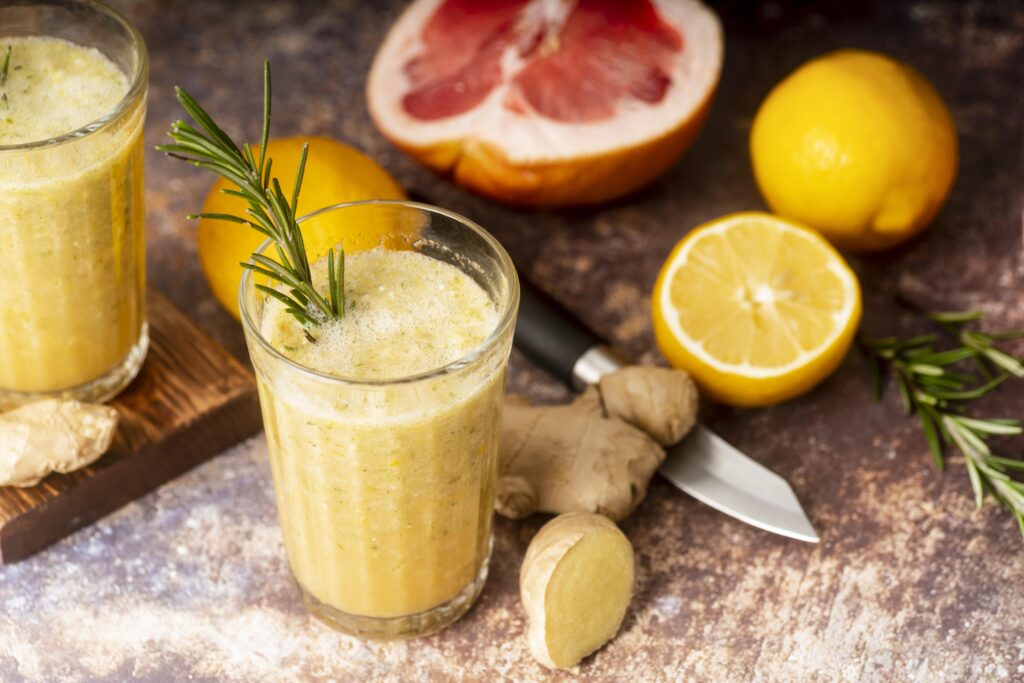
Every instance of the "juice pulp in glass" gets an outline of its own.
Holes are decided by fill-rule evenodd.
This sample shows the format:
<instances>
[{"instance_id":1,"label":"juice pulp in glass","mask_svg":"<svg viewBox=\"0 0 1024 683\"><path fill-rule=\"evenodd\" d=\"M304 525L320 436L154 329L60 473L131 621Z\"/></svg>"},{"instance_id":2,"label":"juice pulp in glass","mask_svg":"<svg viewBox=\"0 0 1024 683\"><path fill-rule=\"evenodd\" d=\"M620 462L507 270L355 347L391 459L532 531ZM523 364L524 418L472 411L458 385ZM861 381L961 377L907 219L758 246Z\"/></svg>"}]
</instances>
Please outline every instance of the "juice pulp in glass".
<instances>
[{"instance_id":1,"label":"juice pulp in glass","mask_svg":"<svg viewBox=\"0 0 1024 683\"><path fill-rule=\"evenodd\" d=\"M379 248L346 257L346 313L340 321L305 329L277 301L266 301L259 333L273 348L298 365L344 381L320 381L283 362L276 362L249 337L250 351L256 367L280 519L290 566L314 613L345 628L347 616L387 619L427 612L456 599L481 576L489 556L500 417L511 333L460 370L415 378L463 358L483 345L499 323L499 308L484 289L458 268L414 251L389 251ZM314 281L323 280L324 263L314 265Z\"/></svg>"},{"instance_id":2,"label":"juice pulp in glass","mask_svg":"<svg viewBox=\"0 0 1024 683\"><path fill-rule=\"evenodd\" d=\"M134 350L139 365L144 348L144 329L143 100L106 125L77 137L46 145L44 141L70 133L112 112L129 91L129 76L98 50L52 37L0 37L0 61L10 45L11 57L0 103L0 274L0 403L69 391L95 381L125 363ZM96 399L113 387L101 387L88 398Z\"/></svg>"}]
</instances>

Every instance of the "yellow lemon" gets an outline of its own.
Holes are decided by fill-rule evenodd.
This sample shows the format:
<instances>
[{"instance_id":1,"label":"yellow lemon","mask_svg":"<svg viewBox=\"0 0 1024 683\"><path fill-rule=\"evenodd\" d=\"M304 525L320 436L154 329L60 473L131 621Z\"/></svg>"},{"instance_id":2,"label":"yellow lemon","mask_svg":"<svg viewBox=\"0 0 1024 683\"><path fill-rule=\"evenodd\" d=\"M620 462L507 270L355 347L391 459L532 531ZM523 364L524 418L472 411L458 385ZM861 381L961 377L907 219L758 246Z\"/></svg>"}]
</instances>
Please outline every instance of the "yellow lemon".
<instances>
[{"instance_id":1,"label":"yellow lemon","mask_svg":"<svg viewBox=\"0 0 1024 683\"><path fill-rule=\"evenodd\" d=\"M690 373L708 396L736 406L760 406L779 402L806 392L830 374L841 362L853 339L861 314L859 281L839 253L815 231L765 213L734 213L698 227L679 242L661 269L652 297L653 324L658 345L671 364Z\"/></svg>"},{"instance_id":2,"label":"yellow lemon","mask_svg":"<svg viewBox=\"0 0 1024 683\"><path fill-rule=\"evenodd\" d=\"M372 199L402 199L405 195L392 177L373 160L358 150L341 142L321 137L291 137L269 140L268 156L273 159L272 173L279 179L286 196L291 195L303 143L310 143L298 208L299 216L334 203ZM218 220L200 219L197 236L201 266L216 299L237 318L239 314L237 299L242 269L238 263L248 260L266 237L247 226ZM308 254L313 261L341 241L347 251L356 251L389 242L395 227L370 218L377 214L364 214L356 209L328 213L303 223L302 230ZM203 206L203 213L225 213L244 216L247 205L243 199L224 194L220 191L234 186L220 177L209 191Z\"/></svg>"},{"instance_id":3,"label":"yellow lemon","mask_svg":"<svg viewBox=\"0 0 1024 683\"><path fill-rule=\"evenodd\" d=\"M878 53L847 49L821 56L800 67L771 91L757 113L749 141L755 176L764 198L775 213L817 229L837 246L857 251L873 251L891 247L920 232L937 214L954 181L957 165L957 136L949 111L932 86L913 68Z\"/></svg>"}]
</instances>

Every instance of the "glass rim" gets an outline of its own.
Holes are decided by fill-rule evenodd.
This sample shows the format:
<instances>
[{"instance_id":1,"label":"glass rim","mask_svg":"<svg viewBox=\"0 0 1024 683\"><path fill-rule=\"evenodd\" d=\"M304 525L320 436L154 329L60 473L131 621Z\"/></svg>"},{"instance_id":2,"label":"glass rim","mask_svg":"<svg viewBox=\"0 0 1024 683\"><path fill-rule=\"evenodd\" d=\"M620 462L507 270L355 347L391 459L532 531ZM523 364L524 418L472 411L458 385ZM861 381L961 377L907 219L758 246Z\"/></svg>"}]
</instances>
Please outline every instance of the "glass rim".
<instances>
[{"instance_id":1,"label":"glass rim","mask_svg":"<svg viewBox=\"0 0 1024 683\"><path fill-rule=\"evenodd\" d=\"M300 223L325 213L346 208L365 206L394 206L416 209L450 218L480 236L498 257L499 266L508 283L508 296L498 322L486 338L467 353L440 367L414 374L382 379L363 379L329 374L316 370L290 359L275 348L265 339L250 315L246 301L246 293L253 274L252 270L244 269L239 285L238 302L241 319L247 336L256 340L260 347L275 359L316 380L347 386L388 386L413 383L451 374L471 365L492 349L508 332L515 320L520 296L520 287L517 271L507 251L495 237L477 223L458 213L431 204L405 200L381 200L377 199L338 203L326 206L305 214L296 220ZM272 245L272 241L269 237L259 247L255 253L261 253ZM250 257L248 263L254 263Z\"/></svg>"},{"instance_id":2,"label":"glass rim","mask_svg":"<svg viewBox=\"0 0 1024 683\"><path fill-rule=\"evenodd\" d=\"M0 153L11 151L23 151L53 147L90 136L107 128L122 117L143 94L147 86L149 67L148 49L141 34L133 23L115 9L98 0L66 0L62 3L36 0L18 6L30 6L71 4L80 5L98 14L105 15L126 30L131 40L131 46L138 55L139 59L128 90L115 106L102 116L73 130L51 138L9 145L0 145ZM46 34L39 34L40 38Z\"/></svg>"}]
</instances>

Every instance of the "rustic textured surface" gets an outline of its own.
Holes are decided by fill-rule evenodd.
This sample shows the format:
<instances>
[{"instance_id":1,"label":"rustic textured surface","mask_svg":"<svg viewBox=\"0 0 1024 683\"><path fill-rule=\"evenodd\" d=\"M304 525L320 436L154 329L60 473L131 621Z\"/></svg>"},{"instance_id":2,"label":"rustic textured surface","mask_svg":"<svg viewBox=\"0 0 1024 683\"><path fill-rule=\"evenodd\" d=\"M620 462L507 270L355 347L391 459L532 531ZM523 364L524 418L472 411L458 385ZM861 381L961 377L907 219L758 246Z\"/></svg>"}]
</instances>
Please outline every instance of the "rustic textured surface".
<instances>
[{"instance_id":1,"label":"rustic textured surface","mask_svg":"<svg viewBox=\"0 0 1024 683\"><path fill-rule=\"evenodd\" d=\"M548 213L515 212L466 195L395 152L375 133L362 103L361 88L374 48L402 3L235 3L119 2L140 25L153 50L153 76L148 138L154 144L174 114L170 85L186 84L233 129L255 136L259 59L268 54L275 62L278 133L328 134L350 140L378 158L408 187L479 220L502 239L525 272L632 354L657 363L645 311L655 271L671 246L690 226L731 210L762 207L749 170L745 141L756 105L775 82L808 57L845 45L878 48L918 65L950 103L961 137L963 163L950 201L929 233L901 251L853 262L864 282L868 331L910 331L914 319L892 302L900 287L952 307L981 306L999 324L1024 326L1024 305L1020 296L1024 15L1018 3L970 2L762 4L723 2L728 47L723 82L708 125L689 154L656 184L632 198L601 210ZM973 511L964 469L955 461L945 476L934 472L916 427L899 416L895 396L878 407L869 399L864 360L854 352L836 375L807 397L770 410L735 411L709 407L705 414L713 428L791 480L824 540L818 547L783 540L721 516L656 481L649 498L625 527L640 557L639 591L622 635L582 667L583 678L598 680L1024 680L1024 546L1010 518L997 510ZM540 521L499 524L493 575L478 606L452 629L423 641L370 645L334 634L304 615L284 564L262 441L257 438L27 562L0 569L0 678L7 680L309 680L546 679L527 654L515 586L519 560ZM147 166L151 277L210 332L238 353L244 353L237 325L213 303L198 272L190 229L181 216L197 207L210 179L150 153ZM513 387L551 401L565 396L562 389L514 357ZM1008 387L991 406L1003 414L1021 415L1024 391Z\"/></svg>"}]
</instances>

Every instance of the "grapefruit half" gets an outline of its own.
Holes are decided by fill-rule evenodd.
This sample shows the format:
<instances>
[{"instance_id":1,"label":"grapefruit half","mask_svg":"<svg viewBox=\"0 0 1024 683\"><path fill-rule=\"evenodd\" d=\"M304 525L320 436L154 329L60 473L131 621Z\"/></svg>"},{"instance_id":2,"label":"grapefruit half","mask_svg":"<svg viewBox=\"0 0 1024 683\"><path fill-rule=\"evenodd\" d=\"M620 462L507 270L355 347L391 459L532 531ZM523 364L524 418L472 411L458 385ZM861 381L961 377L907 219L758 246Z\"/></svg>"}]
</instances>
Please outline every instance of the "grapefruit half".
<instances>
[{"instance_id":1,"label":"grapefruit half","mask_svg":"<svg viewBox=\"0 0 1024 683\"><path fill-rule=\"evenodd\" d=\"M619 197L645 184L669 167L693 140L707 112L720 73L723 35L716 15L697 0L416 0L395 23L379 50L368 78L367 97L371 114L383 135L421 162L473 190L496 199L526 205L566 205L599 202Z\"/></svg>"}]
</instances>

